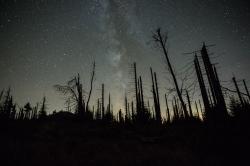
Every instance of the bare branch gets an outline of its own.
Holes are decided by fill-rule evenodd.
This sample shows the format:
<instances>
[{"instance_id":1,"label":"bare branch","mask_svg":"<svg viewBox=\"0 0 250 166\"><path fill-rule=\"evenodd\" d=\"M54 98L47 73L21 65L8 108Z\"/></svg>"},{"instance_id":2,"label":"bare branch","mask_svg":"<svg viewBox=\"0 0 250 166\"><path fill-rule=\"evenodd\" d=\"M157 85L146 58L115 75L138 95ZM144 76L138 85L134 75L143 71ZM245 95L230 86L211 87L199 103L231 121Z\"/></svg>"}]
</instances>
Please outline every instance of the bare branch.
<instances>
[{"instance_id":1,"label":"bare branch","mask_svg":"<svg viewBox=\"0 0 250 166\"><path fill-rule=\"evenodd\" d=\"M64 95L70 95L74 98L73 99L77 100L78 98L75 92L72 87L59 85L54 85L54 87L56 90L57 91L63 94Z\"/></svg>"}]
</instances>

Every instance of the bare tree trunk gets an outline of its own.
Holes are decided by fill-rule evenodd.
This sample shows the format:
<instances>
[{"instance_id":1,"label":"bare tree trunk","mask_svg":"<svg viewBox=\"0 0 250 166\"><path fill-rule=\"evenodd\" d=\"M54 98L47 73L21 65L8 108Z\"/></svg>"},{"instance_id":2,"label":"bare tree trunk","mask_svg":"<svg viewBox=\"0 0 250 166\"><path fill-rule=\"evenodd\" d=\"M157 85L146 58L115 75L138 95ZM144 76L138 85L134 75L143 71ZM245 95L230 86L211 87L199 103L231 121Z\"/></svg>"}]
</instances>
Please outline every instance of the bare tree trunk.
<instances>
[{"instance_id":1,"label":"bare tree trunk","mask_svg":"<svg viewBox=\"0 0 250 166\"><path fill-rule=\"evenodd\" d=\"M86 106L86 110L88 110L89 103L92 92L93 87L93 83L95 74L95 61L93 64L93 68L92 72L90 85L90 89L88 97Z\"/></svg>"},{"instance_id":2,"label":"bare tree trunk","mask_svg":"<svg viewBox=\"0 0 250 166\"><path fill-rule=\"evenodd\" d=\"M201 102L202 101L198 100L200 108L201 118L204 119L203 116L203 112Z\"/></svg>"},{"instance_id":3,"label":"bare tree trunk","mask_svg":"<svg viewBox=\"0 0 250 166\"><path fill-rule=\"evenodd\" d=\"M128 122L128 105L126 93L125 95L125 122Z\"/></svg>"},{"instance_id":4,"label":"bare tree trunk","mask_svg":"<svg viewBox=\"0 0 250 166\"><path fill-rule=\"evenodd\" d=\"M151 112L149 100L147 102L147 107L149 112Z\"/></svg>"},{"instance_id":5,"label":"bare tree trunk","mask_svg":"<svg viewBox=\"0 0 250 166\"><path fill-rule=\"evenodd\" d=\"M186 89L187 101L188 99L189 112L190 117L193 117L192 109L191 104L190 98L187 90Z\"/></svg>"},{"instance_id":6,"label":"bare tree trunk","mask_svg":"<svg viewBox=\"0 0 250 166\"><path fill-rule=\"evenodd\" d=\"M246 92L249 99L250 102L250 96L246 83L244 79L243 81L245 89Z\"/></svg>"},{"instance_id":7,"label":"bare tree trunk","mask_svg":"<svg viewBox=\"0 0 250 166\"><path fill-rule=\"evenodd\" d=\"M122 113L121 108L118 113L119 122L122 123L124 122Z\"/></svg>"},{"instance_id":8,"label":"bare tree trunk","mask_svg":"<svg viewBox=\"0 0 250 166\"><path fill-rule=\"evenodd\" d=\"M128 113L128 120L130 123L131 118L130 109L130 105L128 101L127 107L128 111L127 109Z\"/></svg>"},{"instance_id":9,"label":"bare tree trunk","mask_svg":"<svg viewBox=\"0 0 250 166\"><path fill-rule=\"evenodd\" d=\"M160 104L159 95L158 84L156 74L154 71L155 88L156 88L156 97L157 105L156 120L159 122L157 123L161 123L162 119L161 115Z\"/></svg>"},{"instance_id":10,"label":"bare tree trunk","mask_svg":"<svg viewBox=\"0 0 250 166\"><path fill-rule=\"evenodd\" d=\"M167 113L166 115L167 117L167 122L171 123L170 122L170 115L168 103L167 96L165 93L166 108L168 109L166 109Z\"/></svg>"},{"instance_id":11,"label":"bare tree trunk","mask_svg":"<svg viewBox=\"0 0 250 166\"><path fill-rule=\"evenodd\" d=\"M195 100L195 105L197 113L197 117L200 119L198 107L197 102Z\"/></svg>"},{"instance_id":12,"label":"bare tree trunk","mask_svg":"<svg viewBox=\"0 0 250 166\"><path fill-rule=\"evenodd\" d=\"M135 122L135 116L134 107L133 100L131 105L132 115L132 121Z\"/></svg>"},{"instance_id":13,"label":"bare tree trunk","mask_svg":"<svg viewBox=\"0 0 250 166\"><path fill-rule=\"evenodd\" d=\"M0 102L4 93L4 90L2 90L0 94Z\"/></svg>"},{"instance_id":14,"label":"bare tree trunk","mask_svg":"<svg viewBox=\"0 0 250 166\"><path fill-rule=\"evenodd\" d=\"M134 76L135 90L136 104L136 108L135 109L138 114L139 107L138 104L139 106L138 95L138 91L137 80L137 76L136 63L134 63Z\"/></svg>"},{"instance_id":15,"label":"bare tree trunk","mask_svg":"<svg viewBox=\"0 0 250 166\"><path fill-rule=\"evenodd\" d=\"M144 102L144 98L143 89L141 75L139 78L140 85L141 99L141 107L144 114L145 112L144 105L145 107Z\"/></svg>"},{"instance_id":16,"label":"bare tree trunk","mask_svg":"<svg viewBox=\"0 0 250 166\"><path fill-rule=\"evenodd\" d=\"M105 114L104 110L105 112L104 104L104 84L102 84L102 104L101 102L102 106L102 109L101 107L102 111L102 118L104 121Z\"/></svg>"},{"instance_id":17,"label":"bare tree trunk","mask_svg":"<svg viewBox=\"0 0 250 166\"><path fill-rule=\"evenodd\" d=\"M240 100L242 106L244 106L243 97L242 99L241 92L240 91L237 83L235 77L232 78L232 79L234 83L238 96Z\"/></svg>"},{"instance_id":18,"label":"bare tree trunk","mask_svg":"<svg viewBox=\"0 0 250 166\"><path fill-rule=\"evenodd\" d=\"M194 60L195 68L196 72L200 88L203 101L204 107L205 107L205 111L206 115L205 115L208 120L210 117L210 106L208 97L204 81L201 70L197 55L196 54Z\"/></svg>"},{"instance_id":19,"label":"bare tree trunk","mask_svg":"<svg viewBox=\"0 0 250 166\"><path fill-rule=\"evenodd\" d=\"M155 114L158 114L156 112L158 111L157 98L157 96L155 90L155 86L153 74L151 66L150 68L152 83L152 90L153 96L154 106Z\"/></svg>"},{"instance_id":20,"label":"bare tree trunk","mask_svg":"<svg viewBox=\"0 0 250 166\"><path fill-rule=\"evenodd\" d=\"M176 118L179 119L180 117L179 110L176 97L174 95L174 100L175 110Z\"/></svg>"},{"instance_id":21,"label":"bare tree trunk","mask_svg":"<svg viewBox=\"0 0 250 166\"><path fill-rule=\"evenodd\" d=\"M170 73L172 76L175 86L177 93L178 96L182 106L184 113L186 119L188 117L188 113L184 102L182 96L181 92L179 88L177 80L175 75L171 64L169 59L167 50L166 49L166 42L167 36L164 37L164 40L162 34L161 35L161 31L159 28L156 33L158 33L152 37L154 38L156 42L159 42L163 50L165 57L167 61L167 63Z\"/></svg>"},{"instance_id":22,"label":"bare tree trunk","mask_svg":"<svg viewBox=\"0 0 250 166\"><path fill-rule=\"evenodd\" d=\"M216 114L216 121L220 121L227 118L228 116L225 100L222 92L220 83L216 69L212 64L209 57L205 43L204 43L202 48L201 53L207 76L209 81L210 88L214 99L215 105L217 109Z\"/></svg>"},{"instance_id":23,"label":"bare tree trunk","mask_svg":"<svg viewBox=\"0 0 250 166\"><path fill-rule=\"evenodd\" d=\"M83 116L85 111L83 106L83 102L82 89L82 84L80 82L80 77L78 72L78 75L76 79L76 83L78 96L78 108L77 112L78 110L78 114L81 118Z\"/></svg>"},{"instance_id":24,"label":"bare tree trunk","mask_svg":"<svg viewBox=\"0 0 250 166\"><path fill-rule=\"evenodd\" d=\"M111 105L110 92L109 94L108 107L108 111L110 115L111 112Z\"/></svg>"}]
</instances>

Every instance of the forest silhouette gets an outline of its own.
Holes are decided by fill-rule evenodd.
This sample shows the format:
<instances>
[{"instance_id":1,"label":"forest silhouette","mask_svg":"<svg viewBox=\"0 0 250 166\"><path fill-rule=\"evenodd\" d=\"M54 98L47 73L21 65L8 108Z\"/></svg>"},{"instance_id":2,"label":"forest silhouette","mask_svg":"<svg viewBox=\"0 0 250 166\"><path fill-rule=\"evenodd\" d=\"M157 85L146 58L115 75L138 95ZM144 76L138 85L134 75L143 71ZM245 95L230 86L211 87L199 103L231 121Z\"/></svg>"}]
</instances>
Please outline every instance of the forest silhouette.
<instances>
[{"instance_id":1,"label":"forest silhouette","mask_svg":"<svg viewBox=\"0 0 250 166\"><path fill-rule=\"evenodd\" d=\"M193 63L199 88L199 92L202 100L191 101L189 89L184 89L177 78L169 58L167 47L167 35L162 33L158 28L153 35L153 39L166 60L166 64L174 84L174 94L171 102L168 94L160 96L157 75L150 66L151 82L152 107L145 99L142 77L137 74L137 64L133 63L133 79L135 99L129 102L126 95L124 99L124 110L113 110L110 93L105 100L105 85L101 84L101 98L94 99L92 95L95 73L95 61L93 64L88 95L84 98L84 91L79 73L64 85L55 85L54 89L65 97L66 110L48 114L46 97L43 97L42 101L33 106L28 102L23 107L19 107L13 100L11 89L2 90L0 94L0 124L1 128L0 147L1 164L7 165L124 165L248 165L250 160L248 155L249 147L249 140L250 96L246 82L243 80L245 92L241 92L236 77L231 78L236 88L232 90L221 85L216 66L211 61L205 42L200 50L193 52ZM224 97L224 91L231 92L230 101L226 101ZM96 104L91 107L90 100L95 100ZM164 97L165 103L160 103L161 97ZM166 116L162 117L163 111Z\"/></svg>"}]
</instances>

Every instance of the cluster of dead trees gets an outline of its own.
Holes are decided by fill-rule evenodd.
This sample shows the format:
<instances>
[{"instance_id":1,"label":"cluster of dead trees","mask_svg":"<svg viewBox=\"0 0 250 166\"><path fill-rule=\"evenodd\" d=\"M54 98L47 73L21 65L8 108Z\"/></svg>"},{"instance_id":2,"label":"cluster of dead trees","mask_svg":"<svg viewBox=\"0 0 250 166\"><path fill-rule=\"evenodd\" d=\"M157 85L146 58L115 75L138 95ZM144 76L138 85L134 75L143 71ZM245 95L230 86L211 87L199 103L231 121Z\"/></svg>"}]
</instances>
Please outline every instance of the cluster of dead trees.
<instances>
[{"instance_id":1,"label":"cluster of dead trees","mask_svg":"<svg viewBox=\"0 0 250 166\"><path fill-rule=\"evenodd\" d=\"M170 123L177 120L198 119L208 122L210 121L217 122L222 122L230 117L230 115L235 115L236 106L240 111L242 108L249 109L249 100L241 95L243 94L249 98L249 93L245 81L244 83L246 94L240 92L234 77L233 79L239 99L240 103L235 99L231 99L231 103L230 106L233 110L227 108L223 92L225 88L221 86L218 74L215 66L211 62L205 43L202 46L201 50L194 52L194 58L193 63L202 98L202 101L200 100L192 102L190 98L189 91L186 89L180 88L172 65L171 64L166 46L167 40L167 35L163 35L159 28L152 37L158 45L166 59L166 63L174 84L174 88L176 93L172 100L172 104L169 105L167 94L164 95L165 99L165 118L163 118L161 109L159 89L158 85L157 74L150 68L151 79L152 83L151 89L153 102L153 107L150 106L149 101L145 101L142 77L137 74L137 70L136 63L133 64L134 99L128 101L128 97L125 95L124 110L114 111L111 102L111 96L109 93L108 104L105 105L104 83L101 87L101 97L96 100L96 108L94 105L91 110L88 105L93 85L93 79L95 71L95 64L93 64L93 69L91 77L91 87L86 104L83 98L83 92L79 74L74 79L69 81L66 86L55 85L56 89L66 95L70 95L67 101L72 101L71 104L75 105L75 114L80 118L87 120L98 120L112 122L116 121L122 123L134 124L138 123L143 124L149 123L162 124L163 122ZM113 113L117 111L117 115Z\"/></svg>"},{"instance_id":2,"label":"cluster of dead trees","mask_svg":"<svg viewBox=\"0 0 250 166\"><path fill-rule=\"evenodd\" d=\"M231 108L236 106L236 103L238 103L237 105L239 112L243 109L246 111L241 111L242 112L246 112L249 108L249 103L250 101L249 92L244 79L243 81L246 93L246 94L240 92L237 81L236 80L233 76L232 80L236 90L231 90L227 88L222 87L220 81L217 71L216 66L211 63L205 43L204 43L200 52L201 61L203 62L203 65L205 69L205 73L203 74L201 68L200 62L196 53L195 54L194 61L196 73L199 83L201 93L204 106L204 120L206 121L210 121L219 122L223 120L225 120L229 118L230 113L234 115L236 115L232 112L235 112L235 108L228 111L226 103L223 92L225 90L235 93L238 95L238 99L234 99L236 98L231 96L230 107ZM207 81L209 86L205 87L205 79L203 75L207 77ZM239 103L238 101L240 101L240 105Z\"/></svg>"},{"instance_id":3,"label":"cluster of dead trees","mask_svg":"<svg viewBox=\"0 0 250 166\"><path fill-rule=\"evenodd\" d=\"M127 95L125 95L124 110L114 111L111 101L111 96L109 92L107 105L105 102L105 85L101 84L101 94L94 105L90 106L90 102L94 84L95 72L95 63L94 61L90 79L90 87L89 92L84 91L82 82L79 74L65 84L67 85L55 85L54 88L64 95L66 103L66 112L72 112L75 118L81 121L93 121L116 122L130 124L145 124L152 123L156 124L171 123L178 120L184 120L197 119L202 120L205 122L212 122L219 123L228 119L232 116L238 116L243 112L250 111L250 95L245 80L243 81L245 93L240 92L238 84L234 76L232 79L236 90L231 90L221 86L220 80L217 71L216 66L211 62L205 42L199 51L192 52L194 57L193 64L199 86L199 90L201 94L202 100L195 101L191 101L188 89L183 89L183 86L180 87L168 54L167 45L167 35L162 33L160 29L157 29L153 35L154 40L164 56L168 70L173 82L174 90L177 94L172 97L172 103L168 98L168 94L163 94L159 94L159 87L157 78L157 74L150 66L152 100L153 106L150 106L149 100L145 101L142 77L137 74L137 70L136 63L133 64L133 80L134 88L133 93L135 97L129 101ZM44 97L40 107L38 103L34 108L28 103L17 111L17 105L13 103L13 98L10 93L10 89L5 92L3 90L0 95L0 117L3 119L45 119L47 115L46 110L46 98ZM231 97L229 107L228 109L224 95L225 90L237 94L238 99ZM160 102L160 95L166 100L163 108ZM165 119L162 115L162 107L165 111Z\"/></svg>"},{"instance_id":4,"label":"cluster of dead trees","mask_svg":"<svg viewBox=\"0 0 250 166\"><path fill-rule=\"evenodd\" d=\"M44 96L41 103L37 103L33 108L29 102L27 103L22 107L18 106L13 100L13 95L12 97L10 88L6 91L2 90L0 94L0 118L2 121L9 120L29 120L46 119L47 116L46 99Z\"/></svg>"}]
</instances>

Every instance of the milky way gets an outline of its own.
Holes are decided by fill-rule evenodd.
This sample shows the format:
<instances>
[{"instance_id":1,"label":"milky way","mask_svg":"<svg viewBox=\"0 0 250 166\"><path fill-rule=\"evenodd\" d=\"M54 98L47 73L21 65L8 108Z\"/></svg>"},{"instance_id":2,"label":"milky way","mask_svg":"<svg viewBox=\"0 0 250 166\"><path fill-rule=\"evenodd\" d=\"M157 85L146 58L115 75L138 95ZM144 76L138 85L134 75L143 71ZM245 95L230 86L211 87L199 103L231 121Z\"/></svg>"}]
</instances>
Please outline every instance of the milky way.
<instances>
[{"instance_id":1,"label":"milky way","mask_svg":"<svg viewBox=\"0 0 250 166\"><path fill-rule=\"evenodd\" d=\"M249 5L246 1L220 0L195 0L187 1L177 0L173 1L167 0L78 0L71 1L61 0L24 0L20 1L0 0L0 63L1 67L0 74L0 88L6 88L11 87L14 97L20 106L29 101L33 104L41 100L45 94L48 99L48 107L50 111L64 108L62 97L53 90L53 84L63 84L79 72L83 82L84 89L88 92L92 61L96 61L96 76L93 95L91 103L95 103L95 99L99 97L101 84L105 83L106 96L110 91L115 110L123 107L123 99L126 92L129 96L129 100L133 100L133 89L131 69L131 64L137 61L138 73L143 77L146 99L151 99L149 73L149 67L152 66L159 76L159 83L161 95L167 92L167 88L173 88L162 54L152 40L152 33L158 26L169 33L168 45L170 58L173 64L179 79L184 78L186 69L189 69L193 59L192 55L182 54L187 52L191 52L200 48L203 42L216 45L208 49L213 54L213 62L218 62L218 68L222 83L229 87L233 88L229 81L234 73L240 79L244 78L250 83L249 71L250 43L250 12ZM195 79L195 75L190 70L190 80Z\"/></svg>"}]
</instances>

